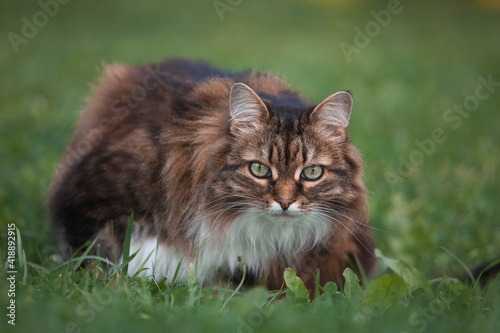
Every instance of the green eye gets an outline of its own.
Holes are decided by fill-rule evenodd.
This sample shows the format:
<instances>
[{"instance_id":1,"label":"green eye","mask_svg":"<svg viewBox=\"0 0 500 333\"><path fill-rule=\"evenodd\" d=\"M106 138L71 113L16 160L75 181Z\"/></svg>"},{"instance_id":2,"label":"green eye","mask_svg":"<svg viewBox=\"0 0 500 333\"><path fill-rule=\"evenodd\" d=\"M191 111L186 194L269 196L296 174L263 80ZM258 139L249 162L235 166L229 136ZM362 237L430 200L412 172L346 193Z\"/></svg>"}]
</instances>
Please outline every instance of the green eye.
<instances>
[{"instance_id":1,"label":"green eye","mask_svg":"<svg viewBox=\"0 0 500 333\"><path fill-rule=\"evenodd\" d=\"M253 162L249 164L249 169L252 174L253 175L258 178L266 178L270 176L271 174L270 168L267 166L257 162Z\"/></svg>"},{"instance_id":2,"label":"green eye","mask_svg":"<svg viewBox=\"0 0 500 333\"><path fill-rule=\"evenodd\" d=\"M316 165L317 166L312 166L304 168L302 172L302 177L306 180L312 181L317 180L322 176L324 172L323 167Z\"/></svg>"}]
</instances>

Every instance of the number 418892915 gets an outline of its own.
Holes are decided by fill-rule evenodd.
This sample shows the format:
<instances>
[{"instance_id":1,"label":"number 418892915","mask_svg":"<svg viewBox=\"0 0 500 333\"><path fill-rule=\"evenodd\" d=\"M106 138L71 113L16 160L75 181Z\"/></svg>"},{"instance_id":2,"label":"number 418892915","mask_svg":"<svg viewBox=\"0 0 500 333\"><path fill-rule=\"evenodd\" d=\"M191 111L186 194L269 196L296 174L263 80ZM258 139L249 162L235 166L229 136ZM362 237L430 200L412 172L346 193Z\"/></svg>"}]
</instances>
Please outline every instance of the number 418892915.
<instances>
[{"instance_id":1,"label":"number 418892915","mask_svg":"<svg viewBox=\"0 0 500 333\"><path fill-rule=\"evenodd\" d=\"M14 270L15 268L15 249L16 245L15 230L15 224L8 224L8 249L7 247L8 255L8 260L9 270Z\"/></svg>"}]
</instances>

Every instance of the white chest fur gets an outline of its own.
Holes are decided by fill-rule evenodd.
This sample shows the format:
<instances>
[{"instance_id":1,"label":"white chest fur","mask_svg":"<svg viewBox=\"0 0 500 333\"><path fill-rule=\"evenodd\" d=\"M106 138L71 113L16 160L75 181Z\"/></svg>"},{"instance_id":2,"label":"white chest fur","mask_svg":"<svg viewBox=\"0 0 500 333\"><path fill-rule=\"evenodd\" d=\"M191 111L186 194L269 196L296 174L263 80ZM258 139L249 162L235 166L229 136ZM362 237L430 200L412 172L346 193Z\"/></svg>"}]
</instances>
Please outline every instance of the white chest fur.
<instances>
[{"instance_id":1,"label":"white chest fur","mask_svg":"<svg viewBox=\"0 0 500 333\"><path fill-rule=\"evenodd\" d=\"M258 274L267 262L276 258L291 258L300 250L307 247L311 247L320 242L329 234L331 227L331 221L309 214L302 214L289 217L285 220L280 220L273 216L257 210L250 210L233 222L222 235L205 221L193 225L190 231L191 235L199 247L197 278L200 281L210 282L218 279L217 274L221 269L232 273L241 267L238 259L239 255L247 266L247 270ZM182 253L167 244L159 243L156 238L146 238L134 232L132 239L131 254L140 249L138 254L129 265L129 273L133 274L143 267L147 269L140 273L143 276L153 276L158 280L165 276L171 281L182 257ZM189 266L194 260L183 258L176 281L185 282Z\"/></svg>"}]
</instances>

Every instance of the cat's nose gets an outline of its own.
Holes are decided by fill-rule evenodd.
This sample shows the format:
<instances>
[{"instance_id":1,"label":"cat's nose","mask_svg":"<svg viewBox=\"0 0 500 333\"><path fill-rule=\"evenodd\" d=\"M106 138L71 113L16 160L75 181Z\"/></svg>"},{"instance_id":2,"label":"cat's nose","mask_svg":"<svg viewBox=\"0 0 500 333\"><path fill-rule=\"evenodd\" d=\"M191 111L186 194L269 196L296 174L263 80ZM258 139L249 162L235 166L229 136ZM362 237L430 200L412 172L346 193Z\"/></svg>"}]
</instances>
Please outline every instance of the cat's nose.
<instances>
[{"instance_id":1,"label":"cat's nose","mask_svg":"<svg viewBox=\"0 0 500 333\"><path fill-rule=\"evenodd\" d=\"M296 201L292 198L281 198L279 197L275 199L281 206L283 210L287 210L292 203Z\"/></svg>"}]
</instances>

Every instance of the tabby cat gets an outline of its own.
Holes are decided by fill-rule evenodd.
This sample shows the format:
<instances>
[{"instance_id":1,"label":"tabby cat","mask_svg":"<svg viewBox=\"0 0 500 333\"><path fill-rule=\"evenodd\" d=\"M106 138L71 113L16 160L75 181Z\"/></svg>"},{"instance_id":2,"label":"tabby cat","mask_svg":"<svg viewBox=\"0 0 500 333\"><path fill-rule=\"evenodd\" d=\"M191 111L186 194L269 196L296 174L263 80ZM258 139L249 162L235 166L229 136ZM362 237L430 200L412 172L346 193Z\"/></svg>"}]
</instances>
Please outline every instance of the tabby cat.
<instances>
[{"instance_id":1,"label":"tabby cat","mask_svg":"<svg viewBox=\"0 0 500 333\"><path fill-rule=\"evenodd\" d=\"M317 105L312 104L277 78L262 72L227 73L202 62L173 59L154 65L133 67L114 65L107 68L101 85L96 91L96 96L85 109L50 189L48 202L51 222L62 252L67 256L98 236L97 250L101 256L120 262L128 219L134 213L131 253L140 250L129 266L129 274L145 268L140 274L158 279L166 276L171 282L180 261L179 282L185 281L190 264L197 262L197 279L206 283L242 279L242 265L237 258L246 263L248 281L262 281L270 289L278 289L284 286L283 272L286 267L292 267L312 291L315 287L315 274L318 270L321 286L330 281L341 284L343 270L350 265L367 273L374 264L372 232L367 223L366 191L361 178L363 164L359 153L349 140L348 126L352 107L352 97L348 91L336 92Z\"/></svg>"}]
</instances>

